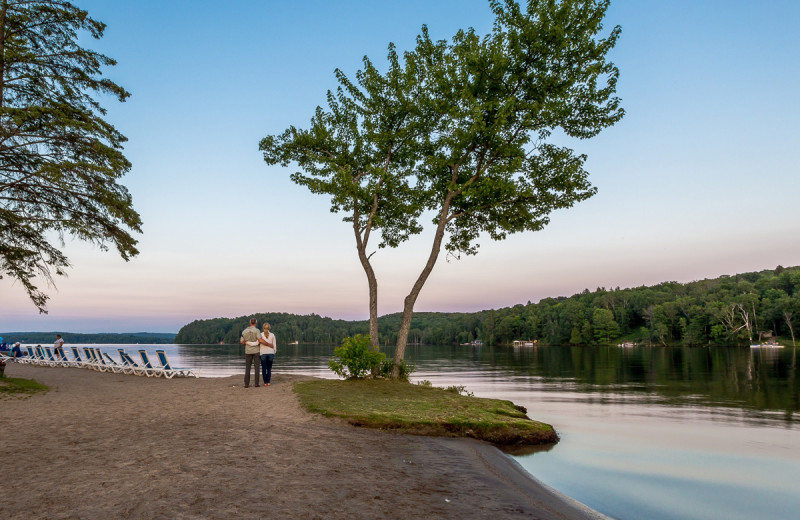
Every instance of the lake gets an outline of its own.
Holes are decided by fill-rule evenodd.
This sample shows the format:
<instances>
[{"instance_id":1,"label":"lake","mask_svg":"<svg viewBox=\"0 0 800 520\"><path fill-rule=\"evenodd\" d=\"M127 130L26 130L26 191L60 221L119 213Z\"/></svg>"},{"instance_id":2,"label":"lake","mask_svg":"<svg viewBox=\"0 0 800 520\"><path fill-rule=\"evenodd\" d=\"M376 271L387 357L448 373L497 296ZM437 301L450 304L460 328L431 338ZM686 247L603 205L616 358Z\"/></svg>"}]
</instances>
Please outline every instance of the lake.
<instances>
[{"instance_id":1,"label":"lake","mask_svg":"<svg viewBox=\"0 0 800 520\"><path fill-rule=\"evenodd\" d=\"M611 517L626 520L651 519L795 519L800 511L800 408L796 349L755 349L735 347L686 348L678 347L524 347L408 346L407 360L417 365L411 381L428 380L437 386L463 385L476 396L507 399L527 408L529 417L554 425L562 441L548 450L513 457L542 482ZM149 351L165 347L174 365L196 368L202 376L214 377L243 374L243 348L238 345L147 345ZM279 346L274 372L294 372L329 378L336 377L326 367L333 345ZM128 352L136 352L136 346L126 345ZM114 354L117 346L104 346Z\"/></svg>"}]
</instances>

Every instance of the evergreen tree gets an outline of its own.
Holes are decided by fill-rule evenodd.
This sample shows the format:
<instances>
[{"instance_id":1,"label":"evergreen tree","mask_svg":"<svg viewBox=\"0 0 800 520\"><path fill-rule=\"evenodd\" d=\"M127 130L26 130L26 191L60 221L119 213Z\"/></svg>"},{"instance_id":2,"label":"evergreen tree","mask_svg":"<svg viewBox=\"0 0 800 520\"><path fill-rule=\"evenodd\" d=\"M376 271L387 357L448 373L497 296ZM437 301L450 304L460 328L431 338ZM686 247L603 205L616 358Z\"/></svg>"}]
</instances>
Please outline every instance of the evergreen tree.
<instances>
[{"instance_id":1,"label":"evergreen tree","mask_svg":"<svg viewBox=\"0 0 800 520\"><path fill-rule=\"evenodd\" d=\"M89 17L87 12L63 0L0 0L0 278L8 276L20 282L40 312L46 312L47 295L36 285L36 276L42 276L49 286L53 284L53 275L63 275L70 264L67 258L52 240L56 236L62 246L65 235L94 243L104 250L113 245L125 261L138 253L131 231L140 232L140 216L133 210L130 194L117 182L131 167L121 150L125 137L103 118L107 111L94 98L98 95L112 95L122 102L130 95L122 87L102 76L102 68L116 63L113 59L78 45L79 32L84 31L97 40L102 37L106 25Z\"/></svg>"}]
</instances>

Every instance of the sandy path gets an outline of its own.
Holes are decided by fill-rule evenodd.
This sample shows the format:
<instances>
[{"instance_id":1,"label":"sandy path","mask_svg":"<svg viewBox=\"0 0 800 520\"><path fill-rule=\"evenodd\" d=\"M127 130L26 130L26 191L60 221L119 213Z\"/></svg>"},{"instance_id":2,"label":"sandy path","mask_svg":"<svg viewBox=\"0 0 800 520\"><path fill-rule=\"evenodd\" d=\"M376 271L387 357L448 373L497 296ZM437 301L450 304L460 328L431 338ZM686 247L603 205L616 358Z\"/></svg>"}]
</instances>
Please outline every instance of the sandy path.
<instances>
[{"instance_id":1,"label":"sandy path","mask_svg":"<svg viewBox=\"0 0 800 520\"><path fill-rule=\"evenodd\" d=\"M8 364L6 376L32 378L51 387L50 392L25 399L0 399L0 438L4 495L0 501L0 517L13 519L110 518L197 518L210 519L245 518L362 519L383 518L533 518L550 519L595 518L593 514L546 490L492 446L477 441L419 437L355 428L341 422L309 414L300 408L290 384L301 377L275 374L272 386L244 389L240 377L167 380L97 372L74 368L53 368Z\"/></svg>"}]
</instances>

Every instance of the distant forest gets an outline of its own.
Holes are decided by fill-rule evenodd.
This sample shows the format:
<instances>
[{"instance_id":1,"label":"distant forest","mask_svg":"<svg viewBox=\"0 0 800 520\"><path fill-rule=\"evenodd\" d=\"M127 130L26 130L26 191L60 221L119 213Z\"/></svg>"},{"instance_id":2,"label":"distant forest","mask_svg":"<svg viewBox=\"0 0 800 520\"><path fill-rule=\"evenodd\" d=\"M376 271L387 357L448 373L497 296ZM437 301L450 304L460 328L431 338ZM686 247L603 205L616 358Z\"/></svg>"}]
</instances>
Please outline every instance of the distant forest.
<instances>
[{"instance_id":1,"label":"distant forest","mask_svg":"<svg viewBox=\"0 0 800 520\"><path fill-rule=\"evenodd\" d=\"M537 303L471 313L442 313L420 312L414 314L409 342L423 344L441 344L464 343L480 340L489 345L511 344L516 339L555 345L589 345L631 341L655 345L683 344L691 346L714 345L743 345L776 337L794 345L797 323L800 319L800 267L778 268L686 283L667 282L647 287L586 290L570 297L546 298ZM337 320L312 314L263 313L251 316L199 320L182 327L175 339L176 344L236 344L250 317L270 322L280 342L338 343L345 337L368 332L368 322ZM379 332L381 344L394 344L401 319L399 313L380 317Z\"/></svg>"},{"instance_id":2,"label":"distant forest","mask_svg":"<svg viewBox=\"0 0 800 520\"><path fill-rule=\"evenodd\" d=\"M16 332L0 333L3 341L10 344L15 342L48 345L54 342L57 334L61 334L67 344L170 344L174 342L175 334L171 333L149 333L145 332L139 333L96 333L92 334L56 331L52 332Z\"/></svg>"}]
</instances>

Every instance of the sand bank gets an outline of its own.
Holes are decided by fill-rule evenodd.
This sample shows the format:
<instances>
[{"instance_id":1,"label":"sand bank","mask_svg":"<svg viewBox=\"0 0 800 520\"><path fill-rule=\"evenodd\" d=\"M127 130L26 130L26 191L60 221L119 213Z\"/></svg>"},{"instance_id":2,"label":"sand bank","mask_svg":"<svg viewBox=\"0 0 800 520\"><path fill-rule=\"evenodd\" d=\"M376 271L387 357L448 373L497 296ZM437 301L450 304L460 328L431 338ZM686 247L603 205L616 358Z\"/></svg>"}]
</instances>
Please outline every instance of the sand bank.
<instances>
[{"instance_id":1,"label":"sand bank","mask_svg":"<svg viewBox=\"0 0 800 520\"><path fill-rule=\"evenodd\" d=\"M0 441L3 447L0 516L13 519L110 518L198 518L209 519L250 518L353 519L396 518L586 519L602 517L531 479L525 471L491 445L468 439L429 438L361 429L303 411L291 389L291 382L303 377L274 374L272 387L244 388L241 377L168 380L89 371L85 369L34 367L9 363L6 376L32 378L51 387L50 392L25 399L0 399Z\"/></svg>"}]
</instances>

